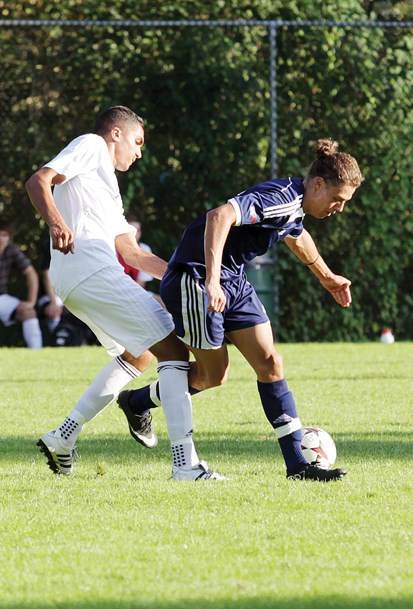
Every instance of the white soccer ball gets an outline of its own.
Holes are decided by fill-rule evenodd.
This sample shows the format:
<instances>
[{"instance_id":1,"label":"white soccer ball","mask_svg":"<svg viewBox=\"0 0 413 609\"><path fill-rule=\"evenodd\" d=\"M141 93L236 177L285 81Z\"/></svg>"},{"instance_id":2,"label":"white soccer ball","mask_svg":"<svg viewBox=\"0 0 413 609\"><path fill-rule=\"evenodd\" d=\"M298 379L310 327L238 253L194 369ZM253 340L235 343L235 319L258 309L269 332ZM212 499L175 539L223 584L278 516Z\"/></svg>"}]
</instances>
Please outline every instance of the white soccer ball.
<instances>
[{"instance_id":1,"label":"white soccer ball","mask_svg":"<svg viewBox=\"0 0 413 609\"><path fill-rule=\"evenodd\" d=\"M301 447L305 458L311 463L323 469L328 469L334 465L337 455L336 446L332 438L325 430L315 427L303 427L302 432Z\"/></svg>"}]
</instances>

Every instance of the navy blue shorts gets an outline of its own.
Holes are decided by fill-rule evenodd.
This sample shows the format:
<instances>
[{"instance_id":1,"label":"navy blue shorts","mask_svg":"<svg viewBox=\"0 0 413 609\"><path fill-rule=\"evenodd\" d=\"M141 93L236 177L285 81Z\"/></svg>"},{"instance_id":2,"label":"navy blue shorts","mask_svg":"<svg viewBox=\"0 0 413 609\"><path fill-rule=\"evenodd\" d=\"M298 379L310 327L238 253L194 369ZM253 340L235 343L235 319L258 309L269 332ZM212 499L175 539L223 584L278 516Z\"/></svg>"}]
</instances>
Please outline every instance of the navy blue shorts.
<instances>
[{"instance_id":1,"label":"navy blue shorts","mask_svg":"<svg viewBox=\"0 0 413 609\"><path fill-rule=\"evenodd\" d=\"M186 272L168 270L161 283L160 294L162 299L173 318L176 333L187 345L200 349L212 349L221 347L225 341L225 333L255 326L269 321L267 314L253 287L248 281L245 274L233 282L225 282L221 284L226 296L226 306L223 313L208 311L208 301L203 280L194 278Z\"/></svg>"}]
</instances>

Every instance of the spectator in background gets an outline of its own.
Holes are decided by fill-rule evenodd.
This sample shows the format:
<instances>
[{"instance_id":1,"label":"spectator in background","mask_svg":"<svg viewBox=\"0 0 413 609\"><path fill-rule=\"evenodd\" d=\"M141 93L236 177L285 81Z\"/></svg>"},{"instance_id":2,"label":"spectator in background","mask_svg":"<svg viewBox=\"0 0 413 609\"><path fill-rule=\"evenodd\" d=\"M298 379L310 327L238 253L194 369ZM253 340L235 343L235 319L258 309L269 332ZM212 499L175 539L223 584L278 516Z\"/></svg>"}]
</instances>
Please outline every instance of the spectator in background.
<instances>
[{"instance_id":1,"label":"spectator in background","mask_svg":"<svg viewBox=\"0 0 413 609\"><path fill-rule=\"evenodd\" d=\"M51 257L50 250L50 239L48 238L45 244L41 265L42 292L43 292L38 301L38 307L40 316L46 320L46 323L51 334L53 334L59 324L63 313L64 307L63 303L59 296L56 295L49 274L49 270Z\"/></svg>"},{"instance_id":2,"label":"spectator in background","mask_svg":"<svg viewBox=\"0 0 413 609\"><path fill-rule=\"evenodd\" d=\"M147 284L155 279L149 274L130 266L123 260L122 256L118 253L118 257L119 261L124 268L125 273L133 279L137 283L151 294L161 304L163 304L160 296L149 290L147 290ZM140 221L136 215L130 213L125 216L128 223L136 228L136 240L140 247L145 251L152 253L152 248L145 243L141 242L142 229Z\"/></svg>"},{"instance_id":3,"label":"spectator in background","mask_svg":"<svg viewBox=\"0 0 413 609\"><path fill-rule=\"evenodd\" d=\"M0 321L7 327L21 321L23 337L28 348L35 349L42 348L43 344L40 326L35 307L37 299L39 283L37 272L28 258L17 245L12 242L13 229L11 224L4 219L0 219ZM25 301L9 294L9 279L13 270L23 275L26 281L27 294Z\"/></svg>"}]
</instances>

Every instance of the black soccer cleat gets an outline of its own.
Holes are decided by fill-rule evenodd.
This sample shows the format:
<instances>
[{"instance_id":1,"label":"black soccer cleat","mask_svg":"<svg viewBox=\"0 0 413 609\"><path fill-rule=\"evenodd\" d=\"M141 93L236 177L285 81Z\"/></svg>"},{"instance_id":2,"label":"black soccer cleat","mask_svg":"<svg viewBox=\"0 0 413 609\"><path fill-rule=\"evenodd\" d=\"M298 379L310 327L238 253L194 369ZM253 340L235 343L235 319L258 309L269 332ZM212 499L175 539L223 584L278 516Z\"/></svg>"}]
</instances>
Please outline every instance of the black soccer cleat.
<instances>
[{"instance_id":1,"label":"black soccer cleat","mask_svg":"<svg viewBox=\"0 0 413 609\"><path fill-rule=\"evenodd\" d=\"M136 414L132 412L129 406L129 395L132 390L124 390L118 395L117 402L120 408L124 413L127 419L130 433L135 441L148 448L155 448L159 442L156 434L151 427L152 417L150 411L140 414Z\"/></svg>"},{"instance_id":2,"label":"black soccer cleat","mask_svg":"<svg viewBox=\"0 0 413 609\"><path fill-rule=\"evenodd\" d=\"M313 480L325 482L340 480L347 474L347 471L343 469L323 469L315 465L307 464L301 469L295 473L289 473L287 470L287 479L296 480Z\"/></svg>"}]
</instances>

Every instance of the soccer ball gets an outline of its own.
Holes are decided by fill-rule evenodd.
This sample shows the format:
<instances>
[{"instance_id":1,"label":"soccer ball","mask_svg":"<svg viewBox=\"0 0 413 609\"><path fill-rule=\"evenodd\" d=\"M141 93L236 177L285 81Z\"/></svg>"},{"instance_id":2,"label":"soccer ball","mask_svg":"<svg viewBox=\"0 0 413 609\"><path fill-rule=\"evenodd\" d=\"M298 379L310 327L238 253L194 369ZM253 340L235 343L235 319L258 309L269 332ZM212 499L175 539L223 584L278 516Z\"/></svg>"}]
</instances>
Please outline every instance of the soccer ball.
<instances>
[{"instance_id":1,"label":"soccer ball","mask_svg":"<svg viewBox=\"0 0 413 609\"><path fill-rule=\"evenodd\" d=\"M328 469L333 466L336 460L337 453L335 444L331 436L325 430L315 427L304 427L302 430L303 433L301 441L301 447L305 458L311 463L323 469Z\"/></svg>"}]
</instances>

